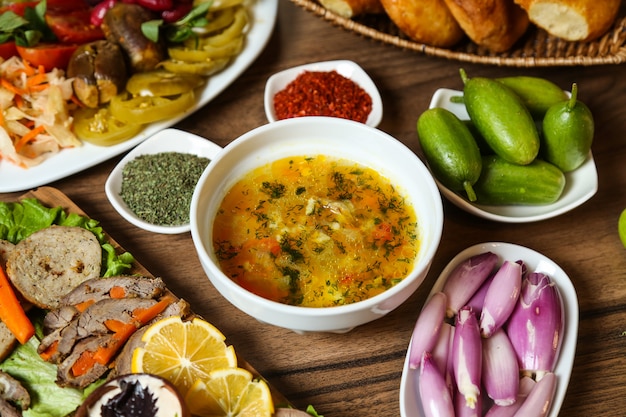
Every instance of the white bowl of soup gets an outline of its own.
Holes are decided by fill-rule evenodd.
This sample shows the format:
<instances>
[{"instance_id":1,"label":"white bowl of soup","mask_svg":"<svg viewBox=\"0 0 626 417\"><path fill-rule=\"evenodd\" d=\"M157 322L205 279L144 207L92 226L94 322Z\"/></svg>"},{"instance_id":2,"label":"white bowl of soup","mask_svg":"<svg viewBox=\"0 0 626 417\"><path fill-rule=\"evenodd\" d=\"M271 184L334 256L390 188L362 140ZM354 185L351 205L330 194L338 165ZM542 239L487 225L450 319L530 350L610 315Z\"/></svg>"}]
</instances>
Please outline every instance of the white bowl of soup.
<instances>
[{"instance_id":1,"label":"white bowl of soup","mask_svg":"<svg viewBox=\"0 0 626 417\"><path fill-rule=\"evenodd\" d=\"M233 305L259 321L299 332L344 332L384 316L409 298L426 277L442 235L443 213L441 197L431 174L414 152L395 138L379 130L354 121L328 117L309 117L283 120L256 128L231 142L215 157L200 178L192 198L190 214L192 238L203 269L215 288Z\"/></svg>"}]
</instances>

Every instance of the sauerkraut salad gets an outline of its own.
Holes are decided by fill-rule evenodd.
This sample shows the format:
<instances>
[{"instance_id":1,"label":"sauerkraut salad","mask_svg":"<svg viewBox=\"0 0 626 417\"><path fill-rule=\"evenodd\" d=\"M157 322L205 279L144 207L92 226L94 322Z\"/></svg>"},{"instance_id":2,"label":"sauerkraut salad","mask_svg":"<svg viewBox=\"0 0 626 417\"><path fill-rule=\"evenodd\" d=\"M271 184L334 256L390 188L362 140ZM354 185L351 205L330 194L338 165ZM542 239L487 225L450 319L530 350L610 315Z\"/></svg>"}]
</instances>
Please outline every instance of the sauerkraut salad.
<instances>
[{"instance_id":1,"label":"sauerkraut salad","mask_svg":"<svg viewBox=\"0 0 626 417\"><path fill-rule=\"evenodd\" d=\"M64 148L82 146L81 142L72 131L73 119L70 111L77 106L72 100L73 94L71 79L66 78L63 71L58 69L47 71L42 67L33 67L16 56L0 62L0 124L0 157L24 168L35 166Z\"/></svg>"}]
</instances>

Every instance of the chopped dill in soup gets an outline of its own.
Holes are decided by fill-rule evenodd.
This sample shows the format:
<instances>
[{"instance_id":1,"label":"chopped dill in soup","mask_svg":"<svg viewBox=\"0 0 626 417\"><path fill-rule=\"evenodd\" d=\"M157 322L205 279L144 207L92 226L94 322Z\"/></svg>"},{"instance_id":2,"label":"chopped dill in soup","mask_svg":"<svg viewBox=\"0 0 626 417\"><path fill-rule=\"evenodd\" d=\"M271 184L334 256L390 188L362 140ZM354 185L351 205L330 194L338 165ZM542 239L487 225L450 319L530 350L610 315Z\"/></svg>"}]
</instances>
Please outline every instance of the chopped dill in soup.
<instances>
[{"instance_id":1,"label":"chopped dill in soup","mask_svg":"<svg viewBox=\"0 0 626 417\"><path fill-rule=\"evenodd\" d=\"M411 272L420 246L416 216L413 208L390 182L376 171L350 161L323 156L285 158L252 170L228 191L221 204L213 224L213 245L223 272L241 286L264 298L292 305L310 307L326 307L354 303L374 296L397 284Z\"/></svg>"}]
</instances>

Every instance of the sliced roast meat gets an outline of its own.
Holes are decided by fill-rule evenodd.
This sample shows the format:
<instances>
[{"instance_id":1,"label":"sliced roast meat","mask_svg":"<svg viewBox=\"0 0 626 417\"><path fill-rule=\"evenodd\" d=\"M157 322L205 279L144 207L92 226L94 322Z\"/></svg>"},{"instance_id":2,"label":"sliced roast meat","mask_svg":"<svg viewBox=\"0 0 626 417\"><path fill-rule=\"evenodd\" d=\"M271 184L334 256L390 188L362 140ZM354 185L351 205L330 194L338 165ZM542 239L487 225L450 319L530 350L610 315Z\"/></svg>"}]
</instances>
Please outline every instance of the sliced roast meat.
<instances>
[{"instance_id":1,"label":"sliced roast meat","mask_svg":"<svg viewBox=\"0 0 626 417\"><path fill-rule=\"evenodd\" d=\"M157 303L157 300L145 298L133 298L125 299L107 299L101 300L87 308L79 317L77 321L77 333L79 337L86 337L92 334L102 334L110 331L107 325L108 320L126 324L131 324L136 320L133 316L133 311L147 309Z\"/></svg>"},{"instance_id":2,"label":"sliced roast meat","mask_svg":"<svg viewBox=\"0 0 626 417\"><path fill-rule=\"evenodd\" d=\"M49 311L44 318L43 325L43 329L44 335L48 335L54 331L65 327L71 323L80 313L78 309L72 306L62 306L58 308L50 311Z\"/></svg>"},{"instance_id":3,"label":"sliced roast meat","mask_svg":"<svg viewBox=\"0 0 626 417\"><path fill-rule=\"evenodd\" d=\"M30 396L28 392L19 381L3 371L0 371L0 398L15 403L19 404L22 409L27 409L30 405ZM1 412L0 415L5 416Z\"/></svg>"},{"instance_id":4,"label":"sliced roast meat","mask_svg":"<svg viewBox=\"0 0 626 417\"><path fill-rule=\"evenodd\" d=\"M81 227L52 226L36 232L16 244L7 259L6 268L7 273L13 284L22 295L30 302L43 309L52 309L58 307L63 296L84 281L100 276L102 257L102 249L97 239L93 233Z\"/></svg>"},{"instance_id":5,"label":"sliced roast meat","mask_svg":"<svg viewBox=\"0 0 626 417\"><path fill-rule=\"evenodd\" d=\"M154 319L148 324L152 323L166 317L179 316L184 319L190 316L192 313L190 304L184 299L177 299L176 301L170 304Z\"/></svg>"},{"instance_id":6,"label":"sliced roast meat","mask_svg":"<svg viewBox=\"0 0 626 417\"><path fill-rule=\"evenodd\" d=\"M53 349L47 354L49 362L58 363L64 360L72 351L75 345L85 338L111 333L111 329L107 325L111 322L127 324L133 324L133 312L137 310L146 309L156 304L158 300L147 298L125 298L117 299L107 298L99 301L91 305L80 314L75 316L65 327L57 329L43 338L38 348L39 353L47 352L51 347Z\"/></svg>"},{"instance_id":7,"label":"sliced roast meat","mask_svg":"<svg viewBox=\"0 0 626 417\"><path fill-rule=\"evenodd\" d=\"M69 356L58 365L57 370L57 384L64 387L84 388L97 380L105 374L108 370L108 366L99 364L97 362L84 373L80 375L74 375L72 367L85 351L94 352L100 347L105 346L112 341L112 334L107 335L95 336L82 340L78 342Z\"/></svg>"},{"instance_id":8,"label":"sliced roast meat","mask_svg":"<svg viewBox=\"0 0 626 417\"><path fill-rule=\"evenodd\" d=\"M136 297L145 298L154 298L159 296L165 291L165 284L161 278L151 278L140 276L115 276L117 277L97 278L83 282L62 298L61 303L64 305L77 305L91 301L96 301L111 297L110 293L112 288L122 289L126 298Z\"/></svg>"},{"instance_id":9,"label":"sliced roast meat","mask_svg":"<svg viewBox=\"0 0 626 417\"><path fill-rule=\"evenodd\" d=\"M115 359L111 377L132 373L132 359L135 348L140 347L144 345L141 339L148 328L148 326L143 326L143 327L134 332L132 336L127 341L124 346Z\"/></svg>"},{"instance_id":10,"label":"sliced roast meat","mask_svg":"<svg viewBox=\"0 0 626 417\"><path fill-rule=\"evenodd\" d=\"M8 401L2 398L0 398L0 416L5 417L21 417L22 413Z\"/></svg>"}]
</instances>

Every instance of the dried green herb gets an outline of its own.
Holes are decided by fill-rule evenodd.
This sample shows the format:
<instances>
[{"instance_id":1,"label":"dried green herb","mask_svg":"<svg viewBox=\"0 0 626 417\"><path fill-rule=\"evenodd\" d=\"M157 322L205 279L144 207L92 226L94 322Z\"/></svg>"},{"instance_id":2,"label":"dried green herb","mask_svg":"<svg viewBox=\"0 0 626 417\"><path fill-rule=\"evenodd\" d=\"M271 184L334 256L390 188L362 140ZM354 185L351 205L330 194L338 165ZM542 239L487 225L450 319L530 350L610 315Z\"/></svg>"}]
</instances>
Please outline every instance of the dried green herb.
<instances>
[{"instance_id":1,"label":"dried green herb","mask_svg":"<svg viewBox=\"0 0 626 417\"><path fill-rule=\"evenodd\" d=\"M189 223L189 213L192 195L198 180L210 161L210 159L191 154L174 152L161 152L163 153L141 155L126 164L122 172L122 184L120 196L131 210L143 220L153 224L165 226L174 226Z\"/></svg>"}]
</instances>

